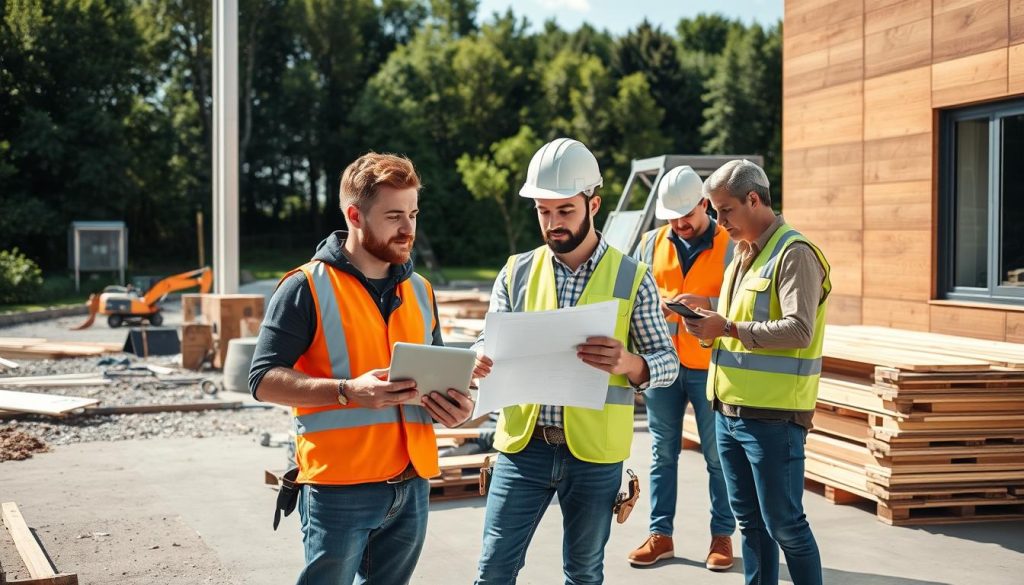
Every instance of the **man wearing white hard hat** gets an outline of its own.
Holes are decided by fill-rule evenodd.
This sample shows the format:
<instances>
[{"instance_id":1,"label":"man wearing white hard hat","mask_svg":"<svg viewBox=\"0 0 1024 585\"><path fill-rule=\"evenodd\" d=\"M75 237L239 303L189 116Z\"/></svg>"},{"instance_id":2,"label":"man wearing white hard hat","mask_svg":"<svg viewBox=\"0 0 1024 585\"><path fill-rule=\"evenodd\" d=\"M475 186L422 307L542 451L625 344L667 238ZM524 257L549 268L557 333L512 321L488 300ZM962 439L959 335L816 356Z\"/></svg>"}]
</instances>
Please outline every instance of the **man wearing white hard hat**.
<instances>
[{"instance_id":1,"label":"man wearing white hard hat","mask_svg":"<svg viewBox=\"0 0 1024 585\"><path fill-rule=\"evenodd\" d=\"M673 533L677 497L678 465L684 416L688 402L693 408L709 479L711 544L704 564L709 570L724 571L733 566L731 538L736 526L716 445L714 412L705 396L705 391L711 354L709 349L702 348L696 338L686 333L681 316L665 307L665 314L680 361L679 375L670 387L644 392L652 443L650 536L627 557L633 565L647 566L674 556ZM703 180L688 165L669 170L657 185L656 217L669 223L644 234L634 255L637 259L650 265L662 299L705 309L715 309L726 266L731 261L733 245L727 231L708 215L709 201L703 196Z\"/></svg>"},{"instance_id":2,"label":"man wearing white hard hat","mask_svg":"<svg viewBox=\"0 0 1024 585\"><path fill-rule=\"evenodd\" d=\"M668 386L677 375L678 361L660 306L658 291L647 265L608 245L594 227L593 218L599 208L602 179L596 158L581 142L562 137L543 146L531 160L521 196L533 199L545 245L532 251L510 257L496 279L491 298L490 312L542 311L616 299L620 304L614 337L592 337L578 347L578 360L611 374L605 404L602 410L534 404L522 404L502 409L494 439L499 453L489 490L477 584L514 583L537 525L556 493L563 517L563 570L566 584L603 583L604 548L610 534L613 507L618 507L620 520L629 510L615 502L622 478L622 463L630 454L635 393L650 387ZM474 375L481 378L489 374L494 362L481 354ZM483 347L484 331L476 345Z\"/></svg>"}]
</instances>

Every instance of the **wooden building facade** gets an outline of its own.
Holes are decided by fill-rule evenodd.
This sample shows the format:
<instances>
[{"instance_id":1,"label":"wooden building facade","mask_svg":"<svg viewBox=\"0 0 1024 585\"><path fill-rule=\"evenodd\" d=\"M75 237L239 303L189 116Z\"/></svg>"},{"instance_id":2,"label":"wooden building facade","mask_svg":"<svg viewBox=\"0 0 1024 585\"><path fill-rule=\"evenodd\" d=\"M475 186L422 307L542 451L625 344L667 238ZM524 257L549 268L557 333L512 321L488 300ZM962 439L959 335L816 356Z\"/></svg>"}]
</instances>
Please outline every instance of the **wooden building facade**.
<instances>
[{"instance_id":1,"label":"wooden building facade","mask_svg":"<svg viewBox=\"0 0 1024 585\"><path fill-rule=\"evenodd\" d=\"M784 216L821 246L833 265L834 294L829 317L831 323L879 325L1024 343L1024 0L786 0L784 23L783 148Z\"/></svg>"}]
</instances>

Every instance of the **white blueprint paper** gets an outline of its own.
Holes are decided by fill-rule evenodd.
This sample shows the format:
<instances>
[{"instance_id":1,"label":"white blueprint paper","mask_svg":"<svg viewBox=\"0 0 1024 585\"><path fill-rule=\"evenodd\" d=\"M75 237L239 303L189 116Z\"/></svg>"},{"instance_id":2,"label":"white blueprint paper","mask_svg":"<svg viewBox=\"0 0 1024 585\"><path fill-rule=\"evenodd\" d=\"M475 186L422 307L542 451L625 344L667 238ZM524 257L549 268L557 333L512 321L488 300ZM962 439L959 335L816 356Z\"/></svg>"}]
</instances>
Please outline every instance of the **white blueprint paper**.
<instances>
[{"instance_id":1,"label":"white blueprint paper","mask_svg":"<svg viewBox=\"0 0 1024 585\"><path fill-rule=\"evenodd\" d=\"M577 347L593 336L614 337L619 301L608 301L600 303L542 312L513 312L487 313L485 323L485 354L494 361L491 373L481 381L474 417L511 405L529 403L602 409L606 399L609 377L608 373L586 364L577 357Z\"/></svg>"}]
</instances>

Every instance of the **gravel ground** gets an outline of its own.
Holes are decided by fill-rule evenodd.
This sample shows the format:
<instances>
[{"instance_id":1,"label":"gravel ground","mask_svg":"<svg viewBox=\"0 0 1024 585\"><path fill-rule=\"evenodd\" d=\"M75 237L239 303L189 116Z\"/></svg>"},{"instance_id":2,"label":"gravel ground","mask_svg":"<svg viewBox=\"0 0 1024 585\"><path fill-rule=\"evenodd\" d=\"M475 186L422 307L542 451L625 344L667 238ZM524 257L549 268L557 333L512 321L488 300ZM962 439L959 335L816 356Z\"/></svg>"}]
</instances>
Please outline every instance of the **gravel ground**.
<instances>
[{"instance_id":1,"label":"gravel ground","mask_svg":"<svg viewBox=\"0 0 1024 585\"><path fill-rule=\"evenodd\" d=\"M247 395L230 392L219 392L213 397L203 392L199 383L177 385L162 383L154 376L140 375L120 378L113 384L96 386L9 388L18 391L98 398L102 407L138 405L216 402L241 400L245 405L242 409L142 414L121 414L90 416L72 415L62 418L39 415L23 415L5 421L0 418L0 429L16 430L37 438L49 446L83 442L176 437L191 437L196 438L232 435L252 435L257 442L265 432L277 436L288 431L291 422L289 413L285 409L256 404ZM20 368L5 373L14 376L23 376L111 372L124 371L125 365L100 366L98 357L56 360L19 361ZM153 364L176 368L173 357L138 358L121 354L113 356L117 361L127 357L132 367ZM221 372L195 372L177 369L170 377L201 377L214 381L219 387ZM4 461L5 455L0 452L0 461Z\"/></svg>"}]
</instances>

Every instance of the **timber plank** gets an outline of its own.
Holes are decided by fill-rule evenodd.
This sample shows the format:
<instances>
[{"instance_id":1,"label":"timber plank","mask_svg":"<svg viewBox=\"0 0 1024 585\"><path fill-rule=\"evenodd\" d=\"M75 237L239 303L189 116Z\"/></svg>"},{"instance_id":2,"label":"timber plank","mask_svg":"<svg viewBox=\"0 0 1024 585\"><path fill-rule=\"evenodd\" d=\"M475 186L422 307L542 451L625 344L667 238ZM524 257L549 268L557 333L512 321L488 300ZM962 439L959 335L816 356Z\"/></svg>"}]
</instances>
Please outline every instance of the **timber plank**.
<instances>
[{"instance_id":1,"label":"timber plank","mask_svg":"<svg viewBox=\"0 0 1024 585\"><path fill-rule=\"evenodd\" d=\"M71 411L95 405L101 402L96 399L68 396L0 390L0 410L60 416L64 415Z\"/></svg>"}]
</instances>

